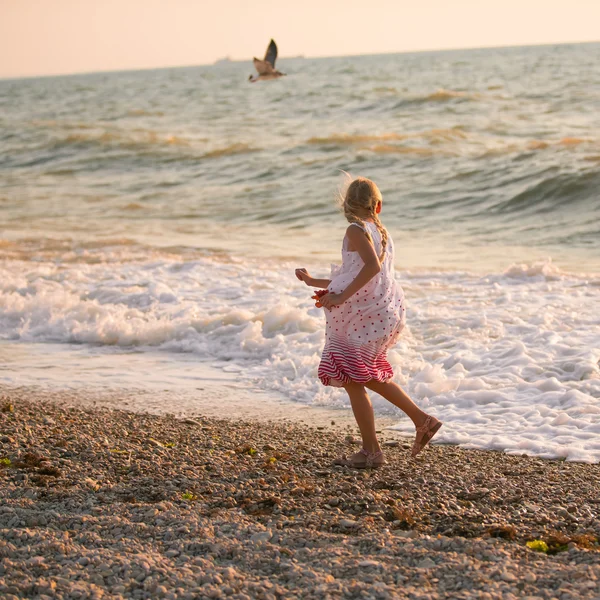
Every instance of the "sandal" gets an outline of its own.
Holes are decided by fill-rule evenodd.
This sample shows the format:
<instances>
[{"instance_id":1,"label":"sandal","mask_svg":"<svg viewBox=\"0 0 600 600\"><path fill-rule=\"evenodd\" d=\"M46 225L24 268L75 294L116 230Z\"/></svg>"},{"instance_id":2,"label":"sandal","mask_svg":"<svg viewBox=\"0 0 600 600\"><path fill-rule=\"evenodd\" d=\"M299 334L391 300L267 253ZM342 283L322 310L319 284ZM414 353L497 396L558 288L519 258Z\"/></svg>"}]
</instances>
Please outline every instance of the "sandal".
<instances>
[{"instance_id":1,"label":"sandal","mask_svg":"<svg viewBox=\"0 0 600 600\"><path fill-rule=\"evenodd\" d=\"M359 461L352 457L348 458L344 455L334 460L332 464L340 466L346 466L358 469L374 469L379 468L385 464L382 451L371 453L362 448L357 454L362 455L366 457L364 461Z\"/></svg>"},{"instance_id":2,"label":"sandal","mask_svg":"<svg viewBox=\"0 0 600 600\"><path fill-rule=\"evenodd\" d=\"M411 453L412 458L416 457L421 452L434 436L441 427L443 423L431 415L429 415L422 426L416 428L416 436Z\"/></svg>"}]
</instances>

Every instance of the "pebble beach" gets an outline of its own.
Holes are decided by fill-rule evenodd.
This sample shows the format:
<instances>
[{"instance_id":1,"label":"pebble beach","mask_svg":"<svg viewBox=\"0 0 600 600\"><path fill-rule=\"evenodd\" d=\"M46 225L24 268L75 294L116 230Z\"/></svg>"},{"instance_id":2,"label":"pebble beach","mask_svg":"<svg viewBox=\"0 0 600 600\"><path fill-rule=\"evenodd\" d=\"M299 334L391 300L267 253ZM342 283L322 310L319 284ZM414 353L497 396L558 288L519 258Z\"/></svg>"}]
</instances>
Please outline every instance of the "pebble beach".
<instances>
[{"instance_id":1,"label":"pebble beach","mask_svg":"<svg viewBox=\"0 0 600 600\"><path fill-rule=\"evenodd\" d=\"M32 393L28 390L7 389L0 391L0 596L7 600L23 598L231 598L236 600L294 598L390 598L569 599L600 598L600 473L599 466L439 445L427 448L417 460L409 459L410 440L383 429L387 465L375 471L358 471L330 464L337 455L357 451L357 436L346 426L328 422L320 426L299 423L156 415L103 408L75 407L58 393Z\"/></svg>"}]
</instances>

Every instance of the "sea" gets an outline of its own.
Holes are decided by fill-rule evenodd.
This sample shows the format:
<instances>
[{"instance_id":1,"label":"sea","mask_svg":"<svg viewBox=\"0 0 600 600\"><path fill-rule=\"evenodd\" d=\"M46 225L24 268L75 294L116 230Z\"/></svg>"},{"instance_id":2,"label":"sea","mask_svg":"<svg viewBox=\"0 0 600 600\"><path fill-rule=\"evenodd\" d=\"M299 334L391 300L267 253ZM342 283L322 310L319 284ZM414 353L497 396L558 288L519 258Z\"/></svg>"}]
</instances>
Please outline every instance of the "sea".
<instances>
[{"instance_id":1,"label":"sea","mask_svg":"<svg viewBox=\"0 0 600 600\"><path fill-rule=\"evenodd\" d=\"M324 407L351 414L344 391L322 387L316 376L324 335L324 316L311 299L312 291L294 277L294 268L305 267L316 277L327 277L339 256L346 223L335 202L348 175L372 177L383 193L382 219L396 245L396 276L407 297L407 328L389 355L397 380L424 409L444 421L438 443L584 462L600 462L600 43L306 59L280 59L276 66L288 75L273 81L250 84L251 61L191 67L8 80L0 80L0 384L51 389L149 392L155 408L178 414L194 408L194 397L211 381L234 383L249 407L275 395L291 406ZM375 413L403 435L414 435L411 421L375 396ZM214 401L236 417L234 400L221 393Z\"/></svg>"}]
</instances>

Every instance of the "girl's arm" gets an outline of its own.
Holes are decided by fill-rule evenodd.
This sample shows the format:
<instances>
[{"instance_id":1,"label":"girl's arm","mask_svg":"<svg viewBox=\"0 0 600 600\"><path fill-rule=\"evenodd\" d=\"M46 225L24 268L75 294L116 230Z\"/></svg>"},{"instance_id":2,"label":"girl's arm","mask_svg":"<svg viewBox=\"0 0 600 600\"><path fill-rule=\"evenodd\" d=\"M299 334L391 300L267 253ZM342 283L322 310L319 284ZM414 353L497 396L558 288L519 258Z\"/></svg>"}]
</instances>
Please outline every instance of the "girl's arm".
<instances>
[{"instance_id":1,"label":"girl's arm","mask_svg":"<svg viewBox=\"0 0 600 600\"><path fill-rule=\"evenodd\" d=\"M324 289L328 289L327 288L331 282L331 280L329 279L315 279L313 278L310 285L312 287Z\"/></svg>"},{"instance_id":2,"label":"girl's arm","mask_svg":"<svg viewBox=\"0 0 600 600\"><path fill-rule=\"evenodd\" d=\"M300 268L295 270L296 277L300 280L306 282L307 286L320 288L325 289L329 286L331 280L327 279L318 279L311 277L305 268Z\"/></svg>"},{"instance_id":3,"label":"girl's arm","mask_svg":"<svg viewBox=\"0 0 600 600\"><path fill-rule=\"evenodd\" d=\"M381 265L373 245L366 236L364 231L358 227L354 226L349 226L346 233L348 237L350 244L359 254L365 264L353 281L340 294L330 293L322 297L320 301L324 307L329 309L333 306L341 304L347 300L366 285L375 276L381 271Z\"/></svg>"}]
</instances>

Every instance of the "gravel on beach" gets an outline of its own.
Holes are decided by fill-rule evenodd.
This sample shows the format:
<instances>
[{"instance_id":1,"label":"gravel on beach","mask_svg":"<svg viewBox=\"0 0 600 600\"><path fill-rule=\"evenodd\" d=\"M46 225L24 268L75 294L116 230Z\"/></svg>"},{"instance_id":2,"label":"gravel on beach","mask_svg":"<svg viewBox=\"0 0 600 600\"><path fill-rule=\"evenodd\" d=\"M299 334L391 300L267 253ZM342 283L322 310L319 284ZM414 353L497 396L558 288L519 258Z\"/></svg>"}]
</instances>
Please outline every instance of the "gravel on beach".
<instances>
[{"instance_id":1,"label":"gravel on beach","mask_svg":"<svg viewBox=\"0 0 600 600\"><path fill-rule=\"evenodd\" d=\"M333 457L360 448L346 431L334 426L314 427L301 424L164 416L60 405L60 396L49 403L14 389L0 398L0 598L230 598L239 600L292 598L385 598L574 599L600 598L600 466L438 446L428 447L416 461L409 458L410 443L383 431L387 464L376 471L359 471L331 465ZM543 552L526 546L536 539Z\"/></svg>"}]
</instances>

